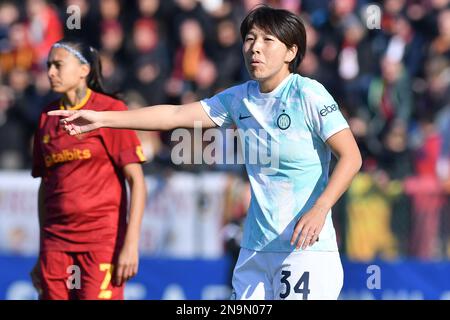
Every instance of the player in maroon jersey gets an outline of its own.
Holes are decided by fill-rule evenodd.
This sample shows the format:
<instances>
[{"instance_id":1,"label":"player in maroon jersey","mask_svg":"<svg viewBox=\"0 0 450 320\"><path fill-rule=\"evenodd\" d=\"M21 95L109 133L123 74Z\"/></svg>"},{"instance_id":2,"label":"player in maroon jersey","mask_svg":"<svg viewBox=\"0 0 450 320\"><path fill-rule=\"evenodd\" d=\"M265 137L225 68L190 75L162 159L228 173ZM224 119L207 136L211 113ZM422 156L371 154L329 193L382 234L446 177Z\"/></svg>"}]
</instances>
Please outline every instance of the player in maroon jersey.
<instances>
[{"instance_id":1,"label":"player in maroon jersey","mask_svg":"<svg viewBox=\"0 0 450 320\"><path fill-rule=\"evenodd\" d=\"M105 93L101 79L101 66L97 50L77 41L61 40L53 45L48 57L48 75L52 90L63 95L61 99L50 104L42 112L34 140L32 176L41 178L39 193L40 251L38 262L31 272L32 280L42 299L123 299L124 283L138 272L138 245L141 221L145 204L146 190L141 164L145 160L140 143L134 131L113 130L104 128L76 137L68 136L59 123L59 119L47 116L47 111L60 109L117 110L127 110L123 102ZM126 181L130 188L130 207L128 220Z\"/></svg>"}]
</instances>

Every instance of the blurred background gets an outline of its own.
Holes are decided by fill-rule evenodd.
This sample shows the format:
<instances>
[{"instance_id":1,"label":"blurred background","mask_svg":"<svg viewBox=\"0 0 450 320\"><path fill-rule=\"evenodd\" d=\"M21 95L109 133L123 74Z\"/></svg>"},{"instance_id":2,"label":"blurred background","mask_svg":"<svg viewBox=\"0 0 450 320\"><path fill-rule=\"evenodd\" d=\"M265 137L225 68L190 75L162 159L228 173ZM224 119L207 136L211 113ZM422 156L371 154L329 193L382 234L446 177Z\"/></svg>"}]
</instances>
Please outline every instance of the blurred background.
<instances>
[{"instance_id":1,"label":"blurred background","mask_svg":"<svg viewBox=\"0 0 450 320\"><path fill-rule=\"evenodd\" d=\"M64 36L75 35L100 50L106 86L111 92L119 93L130 109L164 103L176 104L194 101L213 95L224 88L249 80L242 58L239 25L246 13L260 2L299 13L307 25L307 53L297 72L320 81L335 98L348 121L363 155L363 167L348 191L333 208L333 218L346 277L340 299L450 299L450 0L389 0L383 1L347 0L332 1L318 0L163 0L65 0L0 1L0 299L35 299L36 295L28 276L37 256L38 245L37 190L39 181L31 178L31 141L42 108L57 97L50 90L46 72L46 61L50 46ZM141 262L138 276L129 283L126 292L127 299L225 299L229 296L231 272L238 252L242 224L250 195L243 165L174 165L171 161L172 142L170 132L138 132L148 161L144 166L149 191L140 244ZM80 28L73 29L72 11L66 9L73 4L81 13ZM381 282L374 286L370 277L380 270ZM220 146L224 154L235 151L236 145Z\"/></svg>"}]
</instances>

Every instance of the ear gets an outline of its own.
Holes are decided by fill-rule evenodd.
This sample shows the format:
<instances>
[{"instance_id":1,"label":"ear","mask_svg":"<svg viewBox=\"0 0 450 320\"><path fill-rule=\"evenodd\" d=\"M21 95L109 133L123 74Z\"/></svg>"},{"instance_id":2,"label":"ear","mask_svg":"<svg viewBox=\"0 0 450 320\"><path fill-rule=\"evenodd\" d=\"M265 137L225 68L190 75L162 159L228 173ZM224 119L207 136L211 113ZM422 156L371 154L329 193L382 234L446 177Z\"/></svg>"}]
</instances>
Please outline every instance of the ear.
<instances>
[{"instance_id":1,"label":"ear","mask_svg":"<svg viewBox=\"0 0 450 320\"><path fill-rule=\"evenodd\" d=\"M86 79L89 74L90 70L90 66L86 64L81 64L81 77Z\"/></svg>"},{"instance_id":2,"label":"ear","mask_svg":"<svg viewBox=\"0 0 450 320\"><path fill-rule=\"evenodd\" d=\"M289 47L286 56L286 62L288 63L292 62L295 58L298 51L298 49L297 45L293 45L290 49Z\"/></svg>"}]
</instances>

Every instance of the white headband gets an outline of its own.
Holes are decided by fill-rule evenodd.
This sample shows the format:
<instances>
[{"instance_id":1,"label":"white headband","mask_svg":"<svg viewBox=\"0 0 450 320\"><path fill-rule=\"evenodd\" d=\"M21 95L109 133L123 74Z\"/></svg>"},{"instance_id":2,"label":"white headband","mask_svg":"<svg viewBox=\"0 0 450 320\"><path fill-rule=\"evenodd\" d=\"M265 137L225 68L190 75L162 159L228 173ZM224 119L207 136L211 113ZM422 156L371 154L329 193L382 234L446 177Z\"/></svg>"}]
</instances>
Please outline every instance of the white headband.
<instances>
[{"instance_id":1,"label":"white headband","mask_svg":"<svg viewBox=\"0 0 450 320\"><path fill-rule=\"evenodd\" d=\"M77 58L84 64L88 64L89 66L89 62L87 60L80 52L73 48L65 44L60 43L56 43L51 47L54 48L63 48L68 51L72 54Z\"/></svg>"}]
</instances>

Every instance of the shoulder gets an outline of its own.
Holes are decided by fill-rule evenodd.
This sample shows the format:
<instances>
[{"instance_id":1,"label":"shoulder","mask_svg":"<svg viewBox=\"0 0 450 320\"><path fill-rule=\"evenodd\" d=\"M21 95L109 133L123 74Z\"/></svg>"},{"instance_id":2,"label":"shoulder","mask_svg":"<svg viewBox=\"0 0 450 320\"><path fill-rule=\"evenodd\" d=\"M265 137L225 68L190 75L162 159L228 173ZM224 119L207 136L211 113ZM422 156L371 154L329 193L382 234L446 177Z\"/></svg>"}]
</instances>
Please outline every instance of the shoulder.
<instances>
[{"instance_id":1,"label":"shoulder","mask_svg":"<svg viewBox=\"0 0 450 320\"><path fill-rule=\"evenodd\" d=\"M335 100L325 87L319 82L313 79L305 77L298 76L296 83L297 88L301 103L306 109L311 109L313 113L320 111L324 108L330 108L336 111L338 107Z\"/></svg>"},{"instance_id":2,"label":"shoulder","mask_svg":"<svg viewBox=\"0 0 450 320\"><path fill-rule=\"evenodd\" d=\"M295 83L297 88L300 92L302 96L306 98L313 99L319 99L330 98L331 96L327 89L318 81L307 77L303 77L299 75L295 75L296 79Z\"/></svg>"},{"instance_id":3,"label":"shoulder","mask_svg":"<svg viewBox=\"0 0 450 320\"><path fill-rule=\"evenodd\" d=\"M215 95L216 96L228 96L239 97L246 96L248 92L249 87L251 86L254 81L248 81L243 83L231 86L232 87L227 88L220 92Z\"/></svg>"},{"instance_id":4,"label":"shoulder","mask_svg":"<svg viewBox=\"0 0 450 320\"><path fill-rule=\"evenodd\" d=\"M92 109L98 111L119 111L128 110L128 109L124 102L120 100L98 92L93 91L92 94L91 102L90 104Z\"/></svg>"},{"instance_id":5,"label":"shoulder","mask_svg":"<svg viewBox=\"0 0 450 320\"><path fill-rule=\"evenodd\" d=\"M49 111L55 110L59 109L60 105L60 99L56 99L58 100L54 100L46 105L44 107L41 112L42 114L46 114Z\"/></svg>"}]
</instances>

